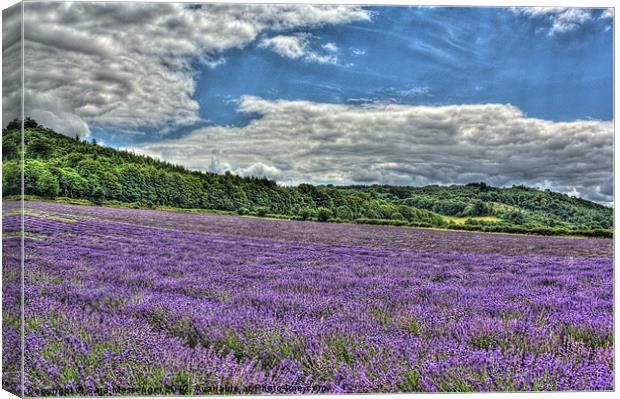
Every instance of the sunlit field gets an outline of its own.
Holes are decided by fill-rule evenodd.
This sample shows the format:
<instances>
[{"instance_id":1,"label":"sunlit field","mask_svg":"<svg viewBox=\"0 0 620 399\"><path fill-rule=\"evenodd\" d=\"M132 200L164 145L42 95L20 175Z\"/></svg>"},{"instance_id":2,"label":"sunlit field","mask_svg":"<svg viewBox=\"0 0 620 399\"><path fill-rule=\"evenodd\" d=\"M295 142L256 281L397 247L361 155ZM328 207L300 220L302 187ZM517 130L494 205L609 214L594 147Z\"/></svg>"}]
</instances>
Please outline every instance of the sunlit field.
<instances>
[{"instance_id":1,"label":"sunlit field","mask_svg":"<svg viewBox=\"0 0 620 399\"><path fill-rule=\"evenodd\" d=\"M251 393L474 391L584 390L613 390L613 265L611 240L485 234L377 226L336 224L95 207L27 202L25 218L25 394L30 395L160 394ZM5 234L5 333L5 387L18 387L19 323L17 310L19 303L18 235ZM4 216L5 230L18 228L20 216L14 212Z\"/></svg>"}]
</instances>

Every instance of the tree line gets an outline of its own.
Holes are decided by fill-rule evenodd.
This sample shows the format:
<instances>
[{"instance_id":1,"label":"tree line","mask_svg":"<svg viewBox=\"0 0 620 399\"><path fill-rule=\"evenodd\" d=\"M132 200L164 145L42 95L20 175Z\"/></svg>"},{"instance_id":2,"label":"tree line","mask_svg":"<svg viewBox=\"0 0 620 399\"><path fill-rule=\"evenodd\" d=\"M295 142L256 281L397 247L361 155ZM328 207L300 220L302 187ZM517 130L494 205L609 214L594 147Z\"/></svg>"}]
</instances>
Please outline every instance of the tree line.
<instances>
[{"instance_id":1,"label":"tree line","mask_svg":"<svg viewBox=\"0 0 620 399\"><path fill-rule=\"evenodd\" d=\"M610 208L561 194L524 187L496 188L480 183L458 186L401 187L393 186L320 186L301 184L296 187L285 187L265 178L237 176L231 173L219 174L192 170L147 156L102 146L76 138L70 138L38 125L33 120L27 120L28 127L24 130L24 189L26 194L49 198L62 197L87 200L95 204L121 204L144 208L165 207L206 209L234 212L243 215L274 216L305 220L334 221L405 226L442 227L473 230L534 232L538 234L571 234L587 232L591 235L610 236L614 213ZM3 195L20 195L21 124L14 123L3 130ZM444 216L469 217L466 224L455 225ZM494 215L498 220L490 223L476 218Z\"/></svg>"}]
</instances>

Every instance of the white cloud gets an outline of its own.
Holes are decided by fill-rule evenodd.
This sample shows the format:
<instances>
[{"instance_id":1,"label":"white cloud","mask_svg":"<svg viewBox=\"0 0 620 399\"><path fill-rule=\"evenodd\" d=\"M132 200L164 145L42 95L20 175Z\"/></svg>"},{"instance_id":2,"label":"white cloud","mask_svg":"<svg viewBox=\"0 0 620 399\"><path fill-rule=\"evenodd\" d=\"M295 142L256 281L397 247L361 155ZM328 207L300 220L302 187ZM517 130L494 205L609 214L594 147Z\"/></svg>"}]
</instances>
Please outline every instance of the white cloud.
<instances>
[{"instance_id":1,"label":"white cloud","mask_svg":"<svg viewBox=\"0 0 620 399\"><path fill-rule=\"evenodd\" d=\"M195 71L191 64L192 60L200 60L209 67L216 67L226 61L223 54L227 49L241 48L256 39L262 32L316 27L369 19L371 14L359 7L315 5L237 5L212 4L195 7L186 4L140 3L32 2L25 4L25 92L26 114L38 116L40 122L69 135L87 135L91 126L115 127L129 132L147 128L162 131L197 122L199 105L193 98L195 87ZM14 44L19 42L19 13L5 13L3 51L5 71L16 71L3 77L6 99L3 111L5 121L19 116L19 101L14 97L19 93L10 87L20 81L13 76L20 70L9 66L20 63L18 47ZM330 58L317 55L317 62L330 62Z\"/></svg>"},{"instance_id":2,"label":"white cloud","mask_svg":"<svg viewBox=\"0 0 620 399\"><path fill-rule=\"evenodd\" d=\"M223 161L217 157L213 157L207 169L208 171L219 174L222 174L228 171L231 171L231 167L229 163Z\"/></svg>"},{"instance_id":3,"label":"white cloud","mask_svg":"<svg viewBox=\"0 0 620 399\"><path fill-rule=\"evenodd\" d=\"M576 192L583 197L602 202L612 202L613 123L602 121L555 122L527 117L518 109L510 105L492 104L442 106L421 106L386 104L345 105L295 101L270 101L255 97L241 97L239 111L260 115L244 127L211 127L197 130L184 137L144 146L141 151L180 164L208 169L210 160L203 155L211 150L219 151L231 170L243 174L260 173L286 184L293 182L338 183L378 183L408 185L466 183L475 180L503 186L517 184L546 187L563 192Z\"/></svg>"},{"instance_id":4,"label":"white cloud","mask_svg":"<svg viewBox=\"0 0 620 399\"><path fill-rule=\"evenodd\" d=\"M337 52L338 50L337 44L330 42L328 43L327 43L322 46L326 51L331 52Z\"/></svg>"},{"instance_id":5,"label":"white cloud","mask_svg":"<svg viewBox=\"0 0 620 399\"><path fill-rule=\"evenodd\" d=\"M273 180L281 178L282 172L276 167L270 165L266 165L261 162L257 162L246 168L238 170L237 173L243 176L265 177Z\"/></svg>"},{"instance_id":6,"label":"white cloud","mask_svg":"<svg viewBox=\"0 0 620 399\"><path fill-rule=\"evenodd\" d=\"M530 7L526 8L517 8L513 9L514 12L522 14L535 19L542 19L548 22L547 34L550 36L561 34L577 30L585 24L595 19L594 14L595 9L577 8L549 7Z\"/></svg>"},{"instance_id":7,"label":"white cloud","mask_svg":"<svg viewBox=\"0 0 620 399\"><path fill-rule=\"evenodd\" d=\"M321 54L313 50L310 45L311 36L307 34L296 34L294 35L280 35L264 39L259 43L259 47L269 49L283 57L293 59L302 59L309 62L315 62L325 64L337 64L337 57L330 54ZM336 50L335 45L329 43L322 47L331 53ZM326 49L327 45L331 49Z\"/></svg>"},{"instance_id":8,"label":"white cloud","mask_svg":"<svg viewBox=\"0 0 620 399\"><path fill-rule=\"evenodd\" d=\"M603 11L599 17L599 19L613 19L614 17L614 10L610 8L608 8Z\"/></svg>"},{"instance_id":9,"label":"white cloud","mask_svg":"<svg viewBox=\"0 0 620 399\"><path fill-rule=\"evenodd\" d=\"M268 48L280 55L287 58L295 59L300 58L305 56L308 50L308 40L307 35L299 34L300 35L288 36L277 36L270 38L263 39L260 43L259 46L263 48Z\"/></svg>"},{"instance_id":10,"label":"white cloud","mask_svg":"<svg viewBox=\"0 0 620 399\"><path fill-rule=\"evenodd\" d=\"M553 23L551 31L553 33L563 33L575 30L582 26L585 23L593 18L590 12L586 10L578 9L568 9L563 12L557 14L553 19Z\"/></svg>"},{"instance_id":11,"label":"white cloud","mask_svg":"<svg viewBox=\"0 0 620 399\"><path fill-rule=\"evenodd\" d=\"M419 97L432 97L431 88L426 86L422 86L420 87L412 87L408 88L398 89L391 87L382 89L381 92L387 94L394 94L398 96L405 97L412 97L410 98Z\"/></svg>"}]
</instances>

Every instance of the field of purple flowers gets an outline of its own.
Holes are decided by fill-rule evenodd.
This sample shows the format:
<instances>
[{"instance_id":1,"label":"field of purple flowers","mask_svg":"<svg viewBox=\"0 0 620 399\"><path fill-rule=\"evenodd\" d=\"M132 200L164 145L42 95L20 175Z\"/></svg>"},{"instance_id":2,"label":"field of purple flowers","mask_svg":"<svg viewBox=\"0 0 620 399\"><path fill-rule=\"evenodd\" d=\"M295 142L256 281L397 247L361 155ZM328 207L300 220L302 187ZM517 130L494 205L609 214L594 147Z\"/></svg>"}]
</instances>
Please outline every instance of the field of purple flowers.
<instances>
[{"instance_id":1,"label":"field of purple flowers","mask_svg":"<svg viewBox=\"0 0 620 399\"><path fill-rule=\"evenodd\" d=\"M373 226L342 225L94 207L27 202L25 248L25 394L30 395L54 395L253 393L575 390L613 390L613 261L611 240L602 240L479 234ZM16 241L5 226L4 327L4 387L19 391L19 320L17 311L19 294ZM19 215L5 213L4 225L18 227Z\"/></svg>"}]
</instances>

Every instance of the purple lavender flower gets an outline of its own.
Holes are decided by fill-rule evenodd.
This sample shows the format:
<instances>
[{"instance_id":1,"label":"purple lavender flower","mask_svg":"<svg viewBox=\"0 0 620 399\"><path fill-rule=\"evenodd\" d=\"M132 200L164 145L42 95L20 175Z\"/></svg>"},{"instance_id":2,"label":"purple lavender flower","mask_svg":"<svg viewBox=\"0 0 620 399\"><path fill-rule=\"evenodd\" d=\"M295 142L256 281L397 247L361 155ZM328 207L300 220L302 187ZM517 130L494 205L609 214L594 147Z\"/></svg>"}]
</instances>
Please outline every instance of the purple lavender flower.
<instances>
[{"instance_id":1,"label":"purple lavender flower","mask_svg":"<svg viewBox=\"0 0 620 399\"><path fill-rule=\"evenodd\" d=\"M613 390L613 266L611 241L464 233L370 226L324 224L138 210L113 209L27 202L25 252L25 363L27 395L60 395L367 392L590 390ZM19 340L19 325L5 327L5 346ZM17 365L18 347L3 354L7 370ZM4 299L10 304L19 283L5 280ZM18 381L5 377L3 385L19 391Z\"/></svg>"}]
</instances>

